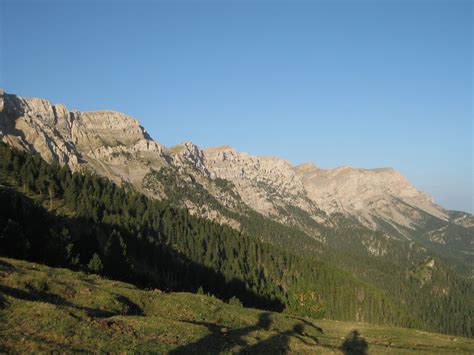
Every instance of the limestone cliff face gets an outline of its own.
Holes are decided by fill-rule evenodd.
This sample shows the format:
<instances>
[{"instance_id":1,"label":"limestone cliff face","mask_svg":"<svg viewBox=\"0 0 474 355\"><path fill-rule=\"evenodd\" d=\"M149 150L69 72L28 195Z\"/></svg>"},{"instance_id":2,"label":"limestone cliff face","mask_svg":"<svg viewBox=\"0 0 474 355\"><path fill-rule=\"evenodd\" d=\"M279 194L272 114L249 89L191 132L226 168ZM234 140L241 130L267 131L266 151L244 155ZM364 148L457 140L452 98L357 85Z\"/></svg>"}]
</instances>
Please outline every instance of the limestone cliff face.
<instances>
[{"instance_id":1,"label":"limestone cliff face","mask_svg":"<svg viewBox=\"0 0 474 355\"><path fill-rule=\"evenodd\" d=\"M233 182L239 194L245 203L264 215L270 215L279 216L279 208L289 205L296 206L311 213L313 206L306 196L306 192L302 182L296 175L289 162L275 157L257 157L238 152L229 146L203 149L203 162L212 179L217 178L225 179Z\"/></svg>"},{"instance_id":2,"label":"limestone cliff face","mask_svg":"<svg viewBox=\"0 0 474 355\"><path fill-rule=\"evenodd\" d=\"M404 177L397 171L391 168L369 169L358 169L347 166L326 170L321 169L311 164L305 164L294 168L297 175L303 182L309 197L322 209L330 213L339 212L355 216L362 224L376 230L381 220L394 225L395 229L399 225L407 228L414 229L422 222L423 212L442 220L449 220L447 211L435 204L432 198L427 194L419 191Z\"/></svg>"},{"instance_id":3,"label":"limestone cliff face","mask_svg":"<svg viewBox=\"0 0 474 355\"><path fill-rule=\"evenodd\" d=\"M0 106L4 108L0 121L0 140L19 148L38 153L47 161L57 160L62 164L67 164L74 170L86 167L117 182L126 181L139 183L147 171L147 162L151 161L158 166L163 163L162 146L151 139L137 121L126 115L111 111L81 112L71 112L64 106L59 104L53 105L47 100L34 98L28 99L0 92Z\"/></svg>"},{"instance_id":4,"label":"limestone cliff face","mask_svg":"<svg viewBox=\"0 0 474 355\"><path fill-rule=\"evenodd\" d=\"M18 97L14 95L8 95L2 92L0 94L0 104L3 108L0 123L0 136L2 140L16 147L40 153L45 160L50 161L54 158L61 163L68 163L72 168L77 168L81 156L73 144L67 144L67 140L71 137L72 122L74 122L74 114L67 111L64 106L60 105L52 106L49 101L42 99L26 99Z\"/></svg>"},{"instance_id":5,"label":"limestone cliff face","mask_svg":"<svg viewBox=\"0 0 474 355\"><path fill-rule=\"evenodd\" d=\"M332 216L337 213L359 220L364 225L372 229L381 229L388 224L405 235L406 231L421 228L427 217L446 221L450 219L449 213L436 204L428 195L418 191L398 172L392 168L374 169L359 169L348 167L324 170L310 163L294 167L287 161L273 157L255 157L227 146L202 149L189 142L168 149L152 139L134 118L114 111L72 112L61 104L53 105L45 99L26 99L0 91L0 139L18 148L39 153L47 161L57 160L62 164L67 164L73 169L90 169L119 183L126 181L155 198L166 198L161 181L151 181L150 174L167 167L180 176L181 182L199 184L226 207L234 211L240 211L242 203L249 208L276 220L294 224L303 215L317 223L330 225ZM219 219L220 214L208 206L198 206L186 200L186 205L197 213ZM212 184L219 179L229 180L233 187L226 192ZM148 189L143 188L146 175Z\"/></svg>"}]
</instances>

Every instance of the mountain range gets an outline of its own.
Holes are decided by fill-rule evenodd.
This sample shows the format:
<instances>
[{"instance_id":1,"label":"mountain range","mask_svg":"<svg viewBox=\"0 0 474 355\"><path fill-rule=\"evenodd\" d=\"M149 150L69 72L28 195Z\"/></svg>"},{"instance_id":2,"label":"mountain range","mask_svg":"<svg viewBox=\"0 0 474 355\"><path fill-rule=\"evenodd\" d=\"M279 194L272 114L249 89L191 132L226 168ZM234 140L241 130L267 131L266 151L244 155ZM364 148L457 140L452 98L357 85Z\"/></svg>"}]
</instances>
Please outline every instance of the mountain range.
<instances>
[{"instance_id":1,"label":"mountain range","mask_svg":"<svg viewBox=\"0 0 474 355\"><path fill-rule=\"evenodd\" d=\"M0 139L14 147L39 154L47 161L56 161L78 171L88 170L108 178L121 185L127 184L153 198L160 199L174 198L176 203L186 207L192 213L242 230L241 217L253 212L279 223L297 228L310 237L322 243L328 243L324 230L337 228L349 223L380 233L376 240L372 237L361 241L369 254L385 256L391 240L415 244L448 259L465 275L472 277L474 261L474 217L468 213L447 210L436 204L431 196L418 190L394 168L364 169L344 166L333 169L321 169L312 163L295 166L285 160L275 157L259 157L240 152L228 146L200 148L189 141L169 148L152 139L137 120L124 114L111 111L80 112L70 111L62 104L52 105L48 100L36 98L24 98L2 91L0 93L0 109L3 113L0 122ZM193 195L182 192L193 188Z\"/></svg>"}]
</instances>

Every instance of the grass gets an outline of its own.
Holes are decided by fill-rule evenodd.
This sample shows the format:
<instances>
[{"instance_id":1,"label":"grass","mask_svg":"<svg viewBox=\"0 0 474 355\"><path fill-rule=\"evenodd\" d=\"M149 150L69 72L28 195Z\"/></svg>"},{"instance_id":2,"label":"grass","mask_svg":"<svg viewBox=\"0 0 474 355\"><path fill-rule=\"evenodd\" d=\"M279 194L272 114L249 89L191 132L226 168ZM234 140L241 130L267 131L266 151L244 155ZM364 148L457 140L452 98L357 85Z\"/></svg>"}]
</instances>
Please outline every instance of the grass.
<instances>
[{"instance_id":1,"label":"grass","mask_svg":"<svg viewBox=\"0 0 474 355\"><path fill-rule=\"evenodd\" d=\"M247 353L349 353L358 347L363 351L365 343L370 354L385 353L401 354L424 353L474 353L474 340L414 330L357 323L301 318L231 305L209 296L185 293L164 293L158 290L141 290L132 285L65 269L58 269L18 260L0 258L0 352L72 351L145 351L176 354L185 353L205 354L242 352ZM342 346L345 341L349 346Z\"/></svg>"}]
</instances>

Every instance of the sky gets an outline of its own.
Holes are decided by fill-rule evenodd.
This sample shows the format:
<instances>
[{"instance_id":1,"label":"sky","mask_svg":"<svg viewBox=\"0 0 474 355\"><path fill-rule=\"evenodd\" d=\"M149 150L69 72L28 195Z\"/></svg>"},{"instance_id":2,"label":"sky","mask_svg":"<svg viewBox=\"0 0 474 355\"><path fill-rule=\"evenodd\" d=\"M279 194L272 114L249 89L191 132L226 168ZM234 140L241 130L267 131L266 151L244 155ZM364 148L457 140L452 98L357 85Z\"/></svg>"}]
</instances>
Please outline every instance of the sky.
<instances>
[{"instance_id":1,"label":"sky","mask_svg":"<svg viewBox=\"0 0 474 355\"><path fill-rule=\"evenodd\" d=\"M8 92L27 97L42 97L81 111L109 109L126 113L140 121L154 139L168 147L189 140L202 147L229 145L253 155L278 156L296 164L310 161L325 169L343 165L369 168L390 166L396 168L419 189L432 194L437 202L447 208L473 212L473 11L471 0L388 0L276 1L256 0L92 1L0 0L0 86Z\"/></svg>"}]
</instances>

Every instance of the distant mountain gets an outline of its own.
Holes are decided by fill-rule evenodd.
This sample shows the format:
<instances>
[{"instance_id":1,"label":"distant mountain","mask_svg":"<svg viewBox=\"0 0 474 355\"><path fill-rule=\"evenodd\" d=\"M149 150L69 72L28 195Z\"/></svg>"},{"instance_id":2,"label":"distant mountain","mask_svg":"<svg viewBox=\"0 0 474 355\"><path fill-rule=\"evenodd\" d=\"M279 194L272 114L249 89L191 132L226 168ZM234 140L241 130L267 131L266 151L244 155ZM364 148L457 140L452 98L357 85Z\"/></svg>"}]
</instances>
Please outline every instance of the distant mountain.
<instances>
[{"instance_id":1,"label":"distant mountain","mask_svg":"<svg viewBox=\"0 0 474 355\"><path fill-rule=\"evenodd\" d=\"M391 168L369 169L360 169L347 166L326 170L322 170L311 164L304 164L295 168L297 175L301 177L310 198L318 204L321 208L329 213L340 212L355 216L363 224L374 229L380 228L380 219L390 224L396 229L400 226L415 230L419 224L423 213L445 221L449 219L447 211L435 204L433 199L428 195L419 191L404 177L397 171Z\"/></svg>"},{"instance_id":2,"label":"distant mountain","mask_svg":"<svg viewBox=\"0 0 474 355\"><path fill-rule=\"evenodd\" d=\"M252 213L301 231L316 241L328 245L338 238L328 242L328 230L356 226L379 232L378 236L362 237L357 241L370 255L383 256L400 241L418 245L421 254L426 251L443 257L467 276L473 277L474 253L474 227L473 216L466 213L449 211L436 204L430 196L417 190L406 178L393 168L371 169L359 169L346 166L327 170L320 169L311 163L295 166L277 157L255 157L226 146L201 149L190 142L168 148L153 140L139 122L129 116L111 111L82 112L70 111L63 105L52 105L48 100L23 98L2 92L0 96L0 139L16 148L39 153L47 161L55 160L76 170L89 170L109 178L119 184L129 184L151 197L159 199L173 199L175 203L185 206L194 214L228 224L237 229L244 229L243 218Z\"/></svg>"}]
</instances>

